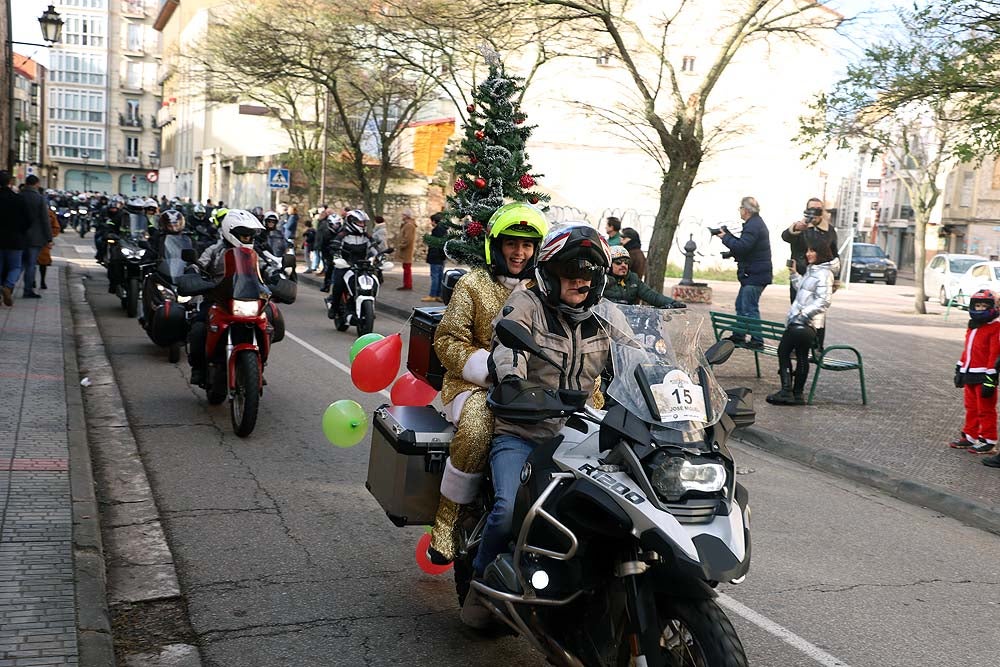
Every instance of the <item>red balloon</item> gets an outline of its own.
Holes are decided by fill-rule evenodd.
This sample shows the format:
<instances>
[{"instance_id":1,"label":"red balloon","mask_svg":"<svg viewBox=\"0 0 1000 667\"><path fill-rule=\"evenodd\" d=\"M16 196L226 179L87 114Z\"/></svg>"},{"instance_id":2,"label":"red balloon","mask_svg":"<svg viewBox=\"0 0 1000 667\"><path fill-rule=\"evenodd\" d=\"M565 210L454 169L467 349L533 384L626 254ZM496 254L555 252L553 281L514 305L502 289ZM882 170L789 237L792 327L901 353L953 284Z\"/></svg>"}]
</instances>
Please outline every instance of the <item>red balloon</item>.
<instances>
[{"instance_id":1,"label":"red balloon","mask_svg":"<svg viewBox=\"0 0 1000 667\"><path fill-rule=\"evenodd\" d=\"M418 541L415 551L415 557L418 567L425 573L433 576L437 576L451 569L452 564L443 565L437 565L430 561L426 554L431 541L431 533L424 533Z\"/></svg>"},{"instance_id":2,"label":"red balloon","mask_svg":"<svg viewBox=\"0 0 1000 667\"><path fill-rule=\"evenodd\" d=\"M432 387L408 371L398 378L395 382L390 393L392 404L398 406L426 406L434 399L438 392Z\"/></svg>"},{"instance_id":3,"label":"red balloon","mask_svg":"<svg viewBox=\"0 0 1000 667\"><path fill-rule=\"evenodd\" d=\"M359 390L370 393L381 391L390 385L397 376L401 361L402 340L400 334L397 333L370 344L363 348L356 356L351 366L351 377L354 384Z\"/></svg>"}]
</instances>

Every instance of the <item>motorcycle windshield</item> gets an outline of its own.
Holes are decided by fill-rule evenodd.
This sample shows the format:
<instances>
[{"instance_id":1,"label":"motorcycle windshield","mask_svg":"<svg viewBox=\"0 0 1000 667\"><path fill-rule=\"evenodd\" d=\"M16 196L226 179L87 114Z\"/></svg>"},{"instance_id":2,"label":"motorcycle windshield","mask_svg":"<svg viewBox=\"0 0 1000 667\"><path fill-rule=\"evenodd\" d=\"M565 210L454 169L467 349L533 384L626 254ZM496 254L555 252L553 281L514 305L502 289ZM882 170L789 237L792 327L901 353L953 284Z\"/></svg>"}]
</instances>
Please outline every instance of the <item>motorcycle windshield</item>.
<instances>
[{"instance_id":1,"label":"motorcycle windshield","mask_svg":"<svg viewBox=\"0 0 1000 667\"><path fill-rule=\"evenodd\" d=\"M699 346L703 318L688 311L668 311L645 306L619 305L604 300L594 309L614 329L611 355L614 377L606 393L630 412L655 427L695 434L719 420L724 412L727 400L726 393L716 379Z\"/></svg>"},{"instance_id":2,"label":"motorcycle windshield","mask_svg":"<svg viewBox=\"0 0 1000 667\"><path fill-rule=\"evenodd\" d=\"M143 214L129 213L128 217L129 229L129 235L136 239L142 239L147 232L148 224L148 218Z\"/></svg>"},{"instance_id":3,"label":"motorcycle windshield","mask_svg":"<svg viewBox=\"0 0 1000 667\"><path fill-rule=\"evenodd\" d=\"M193 249L193 245L191 241L187 236L179 235L168 235L164 238L163 249L158 268L160 274L170 279L171 282L175 282L178 277L184 274L187 265L182 258L182 252L186 249Z\"/></svg>"},{"instance_id":4,"label":"motorcycle windshield","mask_svg":"<svg viewBox=\"0 0 1000 667\"><path fill-rule=\"evenodd\" d=\"M225 268L225 280L232 283L231 299L242 300L267 299L270 295L270 291L264 283L259 272L258 257L254 250L240 247L227 249L224 256Z\"/></svg>"}]
</instances>

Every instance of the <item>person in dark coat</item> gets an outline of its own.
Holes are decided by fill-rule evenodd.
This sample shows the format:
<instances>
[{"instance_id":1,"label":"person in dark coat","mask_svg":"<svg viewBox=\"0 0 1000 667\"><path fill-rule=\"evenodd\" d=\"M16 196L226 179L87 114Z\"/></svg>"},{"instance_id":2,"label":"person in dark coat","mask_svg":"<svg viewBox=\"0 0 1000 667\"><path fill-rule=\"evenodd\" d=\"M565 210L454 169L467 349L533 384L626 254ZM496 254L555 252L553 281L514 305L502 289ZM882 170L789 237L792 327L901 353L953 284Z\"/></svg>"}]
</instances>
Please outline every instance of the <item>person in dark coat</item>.
<instances>
[{"instance_id":1,"label":"person in dark coat","mask_svg":"<svg viewBox=\"0 0 1000 667\"><path fill-rule=\"evenodd\" d=\"M41 298L41 295L34 291L37 259L43 247L52 242L52 235L48 213L48 205L45 197L39 190L39 178L34 175L29 175L25 180L26 189L20 194L27 209L29 224L27 235L28 244L22 255L22 264L23 298Z\"/></svg>"},{"instance_id":2,"label":"person in dark coat","mask_svg":"<svg viewBox=\"0 0 1000 667\"><path fill-rule=\"evenodd\" d=\"M738 277L741 286L735 303L736 315L760 320L759 300L764 288L773 281L773 273L769 231L759 214L760 206L754 197L744 197L741 201L739 212L741 218L744 222L742 232L738 238L725 227L721 227L717 235L737 262ZM734 342L747 344L750 348L759 349L763 348L763 338L753 332L748 344L743 334L735 333L730 337Z\"/></svg>"},{"instance_id":3,"label":"person in dark coat","mask_svg":"<svg viewBox=\"0 0 1000 667\"><path fill-rule=\"evenodd\" d=\"M839 259L838 240L836 231L830 224L821 199L811 198L807 202L802 219L794 223L782 232L781 239L790 245L790 258L795 261L796 274L804 275L808 267L806 259L806 250L810 247L818 250L829 249L832 258L831 267L835 277L839 274L841 264ZM794 303L796 295L796 287L790 283L790 301Z\"/></svg>"},{"instance_id":4,"label":"person in dark coat","mask_svg":"<svg viewBox=\"0 0 1000 667\"><path fill-rule=\"evenodd\" d=\"M636 274L640 280L644 280L646 268L646 257L641 248L641 243L638 232L633 228L624 228L621 232L623 246L628 250L630 259L630 271Z\"/></svg>"},{"instance_id":5,"label":"person in dark coat","mask_svg":"<svg viewBox=\"0 0 1000 667\"><path fill-rule=\"evenodd\" d=\"M441 289L444 265L446 258L443 245L435 246L428 245L427 254L427 259L430 269L430 286L429 295L420 300L424 302L443 302L441 295ZM447 236L447 231L442 222L445 216L443 211L430 216L432 227L431 236L444 240Z\"/></svg>"},{"instance_id":6,"label":"person in dark coat","mask_svg":"<svg viewBox=\"0 0 1000 667\"><path fill-rule=\"evenodd\" d=\"M628 250L623 246L611 246L611 253L612 263L609 269L608 281L603 294L604 298L617 304L636 305L641 301L658 308L686 308L686 304L673 299L655 291L639 279L638 275L630 269L630 259Z\"/></svg>"},{"instance_id":7,"label":"person in dark coat","mask_svg":"<svg viewBox=\"0 0 1000 667\"><path fill-rule=\"evenodd\" d=\"M0 171L0 293L3 303L8 306L13 306L13 289L21 273L23 252L27 246L27 232L30 222L23 198L10 189L11 177L7 171Z\"/></svg>"}]
</instances>

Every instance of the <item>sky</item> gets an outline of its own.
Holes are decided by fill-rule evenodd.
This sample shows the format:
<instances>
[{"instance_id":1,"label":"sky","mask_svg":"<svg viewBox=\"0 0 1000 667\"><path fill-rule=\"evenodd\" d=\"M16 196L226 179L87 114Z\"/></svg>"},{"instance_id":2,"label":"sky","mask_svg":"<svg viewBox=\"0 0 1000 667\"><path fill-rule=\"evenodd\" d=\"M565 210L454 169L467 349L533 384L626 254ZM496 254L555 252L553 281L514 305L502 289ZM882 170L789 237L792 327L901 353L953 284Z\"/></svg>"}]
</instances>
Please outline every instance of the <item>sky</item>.
<instances>
[{"instance_id":1,"label":"sky","mask_svg":"<svg viewBox=\"0 0 1000 667\"><path fill-rule=\"evenodd\" d=\"M842 14L851 17L865 11L866 16L847 30L856 44L870 41L870 37L879 23L891 20L893 9L898 6L912 4L912 0L829 0L828 5ZM52 0L10 0L12 4L13 37L14 41L35 42L42 43L41 31L37 20ZM48 48L15 45L16 52L33 58L44 66L48 66Z\"/></svg>"}]
</instances>

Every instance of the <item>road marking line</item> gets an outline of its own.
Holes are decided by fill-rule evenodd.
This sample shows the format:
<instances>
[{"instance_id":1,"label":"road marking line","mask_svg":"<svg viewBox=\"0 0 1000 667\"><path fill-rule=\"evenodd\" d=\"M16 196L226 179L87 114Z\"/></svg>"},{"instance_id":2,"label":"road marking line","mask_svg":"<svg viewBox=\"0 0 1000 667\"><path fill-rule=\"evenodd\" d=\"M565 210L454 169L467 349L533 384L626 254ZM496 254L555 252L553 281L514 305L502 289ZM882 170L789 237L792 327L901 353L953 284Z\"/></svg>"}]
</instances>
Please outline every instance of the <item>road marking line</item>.
<instances>
[{"instance_id":1,"label":"road marking line","mask_svg":"<svg viewBox=\"0 0 1000 667\"><path fill-rule=\"evenodd\" d=\"M850 667L847 663L833 656L819 648L780 625L737 601L728 595L720 593L717 599L721 605L800 651L824 667Z\"/></svg>"},{"instance_id":2,"label":"road marking line","mask_svg":"<svg viewBox=\"0 0 1000 667\"><path fill-rule=\"evenodd\" d=\"M294 341L322 359L333 365L350 376L351 371L349 367L323 352L304 340L286 331L285 336ZM384 390L378 392L387 398L391 398L390 393Z\"/></svg>"}]
</instances>

